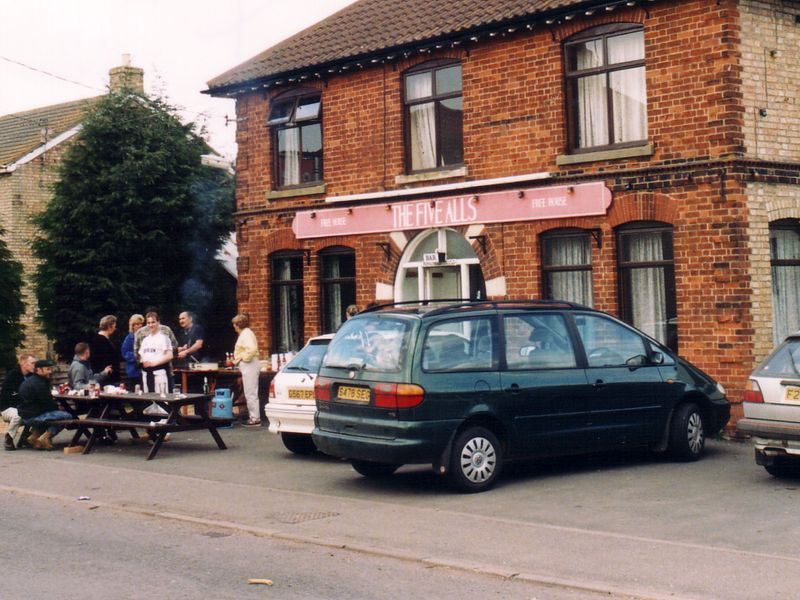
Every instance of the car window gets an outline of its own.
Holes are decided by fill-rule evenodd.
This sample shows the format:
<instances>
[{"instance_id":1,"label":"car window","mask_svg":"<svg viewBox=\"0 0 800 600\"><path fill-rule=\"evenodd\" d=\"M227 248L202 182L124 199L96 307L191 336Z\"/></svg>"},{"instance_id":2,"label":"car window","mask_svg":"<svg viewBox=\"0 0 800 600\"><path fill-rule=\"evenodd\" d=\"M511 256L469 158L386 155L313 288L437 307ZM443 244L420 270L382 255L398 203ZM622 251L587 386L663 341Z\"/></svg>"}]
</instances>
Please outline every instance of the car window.
<instances>
[{"instance_id":1,"label":"car window","mask_svg":"<svg viewBox=\"0 0 800 600\"><path fill-rule=\"evenodd\" d=\"M503 323L506 346L506 358L507 368L512 370L550 368L568 368L576 366L575 354L563 316L556 314L529 313L504 316Z\"/></svg>"},{"instance_id":2,"label":"car window","mask_svg":"<svg viewBox=\"0 0 800 600\"><path fill-rule=\"evenodd\" d=\"M614 366L629 366L633 364L644 364L646 353L643 337L619 323L605 317L594 315L578 315L575 320L587 357L589 367Z\"/></svg>"},{"instance_id":3,"label":"car window","mask_svg":"<svg viewBox=\"0 0 800 600\"><path fill-rule=\"evenodd\" d=\"M766 358L756 370L756 375L764 377L778 377L797 378L800 374L800 341L796 340L787 340L774 351L771 355Z\"/></svg>"},{"instance_id":4,"label":"car window","mask_svg":"<svg viewBox=\"0 0 800 600\"><path fill-rule=\"evenodd\" d=\"M423 347L422 360L422 369L426 371L486 370L495 369L494 337L492 333L492 319L488 317L460 318L436 323L428 329Z\"/></svg>"},{"instance_id":5,"label":"car window","mask_svg":"<svg viewBox=\"0 0 800 600\"><path fill-rule=\"evenodd\" d=\"M399 372L404 368L408 353L411 328L411 320L385 315L374 315L370 314L353 318L345 322L339 330L330 345L323 361L325 367L357 369L376 372Z\"/></svg>"},{"instance_id":6,"label":"car window","mask_svg":"<svg viewBox=\"0 0 800 600\"><path fill-rule=\"evenodd\" d=\"M292 371L317 373L328 346L328 339L323 342L312 342L306 346L288 363L284 369L286 371Z\"/></svg>"}]
</instances>

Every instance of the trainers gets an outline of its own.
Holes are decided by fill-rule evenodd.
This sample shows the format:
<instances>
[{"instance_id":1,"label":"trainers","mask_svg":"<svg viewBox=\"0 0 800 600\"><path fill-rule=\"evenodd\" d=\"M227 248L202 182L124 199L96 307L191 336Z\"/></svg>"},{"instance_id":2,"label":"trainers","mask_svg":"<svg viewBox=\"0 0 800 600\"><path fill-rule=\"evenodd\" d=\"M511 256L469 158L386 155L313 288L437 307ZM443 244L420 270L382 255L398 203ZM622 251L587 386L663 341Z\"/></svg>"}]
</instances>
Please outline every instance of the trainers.
<instances>
[{"instance_id":1,"label":"trainers","mask_svg":"<svg viewBox=\"0 0 800 600\"><path fill-rule=\"evenodd\" d=\"M16 445L15 447L13 439L10 434L5 434L4 441L4 450L7 451L12 451L16 450Z\"/></svg>"}]
</instances>

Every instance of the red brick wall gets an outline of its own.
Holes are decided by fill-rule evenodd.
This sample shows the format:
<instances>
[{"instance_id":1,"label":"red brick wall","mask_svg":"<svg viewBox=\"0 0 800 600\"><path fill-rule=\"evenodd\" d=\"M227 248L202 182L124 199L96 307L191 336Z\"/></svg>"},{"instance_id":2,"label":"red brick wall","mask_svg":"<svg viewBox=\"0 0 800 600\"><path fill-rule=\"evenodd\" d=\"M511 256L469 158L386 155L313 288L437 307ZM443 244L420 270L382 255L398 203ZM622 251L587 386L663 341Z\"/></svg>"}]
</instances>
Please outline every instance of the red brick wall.
<instances>
[{"instance_id":1,"label":"red brick wall","mask_svg":"<svg viewBox=\"0 0 800 600\"><path fill-rule=\"evenodd\" d=\"M402 72L429 59L458 58L463 64L465 161L468 181L546 171L562 175L558 182L579 178L603 179L614 195L608 215L601 217L487 225L486 253L474 243L486 280L505 276L508 298L541 297L539 233L567 226L602 229L602 248L592 242L595 307L617 314L619 306L614 227L633 221L656 220L673 224L680 352L726 383L737 397L752 363L750 305L745 232L747 215L742 183L736 176L704 168L703 161L734 155L743 149L738 17L733 0L693 0L685 2L648 3L647 9L626 8L574 20L554 28L542 27L464 47L411 57L395 63L355 69L311 85L322 91L326 196L396 190L395 176L406 174L403 146ZM331 245L349 246L356 251L357 303L363 307L374 299L376 282L393 284L400 257L395 248L389 260L377 243L390 241L388 234L296 241L289 230L294 210L322 203L322 195L266 201L265 194L271 190L269 135L265 125L269 98L288 89L246 93L238 99L237 203L240 221L240 305L253 316L255 330L265 349L270 349L269 254L282 249L311 249L311 264L305 267L305 336L319 333L318 250ZM644 25L647 73L649 138L656 150L652 157L588 163L564 168L556 167L556 157L567 152L561 41L580 30L610 22L636 22ZM700 166L681 167L687 160Z\"/></svg>"}]
</instances>

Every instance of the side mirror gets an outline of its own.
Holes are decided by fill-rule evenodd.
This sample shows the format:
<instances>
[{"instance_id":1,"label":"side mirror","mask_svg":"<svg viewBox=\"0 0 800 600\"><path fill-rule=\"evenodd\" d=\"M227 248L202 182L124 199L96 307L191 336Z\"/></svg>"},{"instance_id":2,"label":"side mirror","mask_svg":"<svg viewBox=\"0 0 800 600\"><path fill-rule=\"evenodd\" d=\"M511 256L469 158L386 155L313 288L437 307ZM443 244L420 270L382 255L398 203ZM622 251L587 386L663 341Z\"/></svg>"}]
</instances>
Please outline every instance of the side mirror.
<instances>
[{"instance_id":1,"label":"side mirror","mask_svg":"<svg viewBox=\"0 0 800 600\"><path fill-rule=\"evenodd\" d=\"M636 367L644 365L647 363L647 358L644 354L640 354L631 357L626 360L625 364L630 367Z\"/></svg>"}]
</instances>

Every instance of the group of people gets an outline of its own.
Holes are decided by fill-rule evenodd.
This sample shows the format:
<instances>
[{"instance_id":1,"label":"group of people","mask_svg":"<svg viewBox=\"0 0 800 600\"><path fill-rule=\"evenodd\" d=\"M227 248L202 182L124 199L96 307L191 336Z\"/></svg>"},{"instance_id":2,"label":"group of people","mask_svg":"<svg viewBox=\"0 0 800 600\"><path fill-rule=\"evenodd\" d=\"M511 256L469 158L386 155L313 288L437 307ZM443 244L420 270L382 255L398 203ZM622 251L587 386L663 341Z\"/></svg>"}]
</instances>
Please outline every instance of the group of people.
<instances>
[{"instance_id":1,"label":"group of people","mask_svg":"<svg viewBox=\"0 0 800 600\"><path fill-rule=\"evenodd\" d=\"M92 384L101 386L125 383L132 389L139 384L144 392L174 392L173 361L182 366L198 360L203 350L205 333L189 310L179 314L180 342L168 326L161 324L158 312L148 308L146 315L134 314L129 318L129 332L118 349L112 338L117 328L117 318L111 314L100 319L98 332L88 340L76 343L73 359L68 370L68 384L73 389L82 389ZM8 425L4 439L4 449L16 450L15 437L21 424L27 425L31 432L26 442L37 449L52 449L51 440L62 428L49 422L73 418L70 414L61 410L52 396L50 381L54 363L46 359L37 360L32 354L24 353L18 357L18 365L8 371L0 391L0 415ZM234 364L240 369L249 418L246 426L260 427L258 388L260 366L258 345L246 315L238 314L231 320L238 337L233 354ZM125 382L119 367L124 360Z\"/></svg>"},{"instance_id":2,"label":"group of people","mask_svg":"<svg viewBox=\"0 0 800 600\"><path fill-rule=\"evenodd\" d=\"M31 429L26 441L32 447L43 450L53 450L51 439L61 431L62 427L54 422L72 418L71 414L60 409L52 396L50 382L54 363L47 359L36 359L32 354L24 353L18 357L18 364L7 372L0 393L0 415L8 425L4 438L4 450L16 450L15 436L23 423Z\"/></svg>"}]
</instances>

